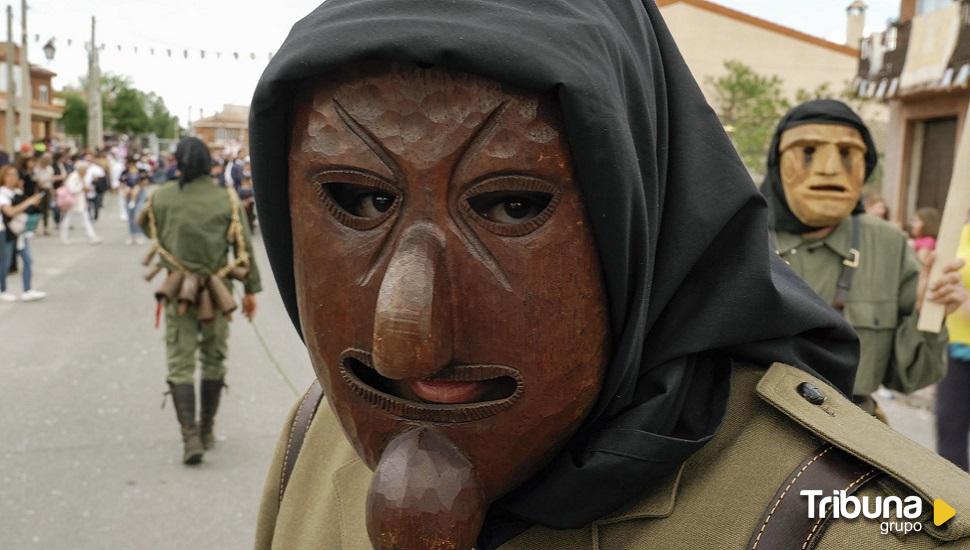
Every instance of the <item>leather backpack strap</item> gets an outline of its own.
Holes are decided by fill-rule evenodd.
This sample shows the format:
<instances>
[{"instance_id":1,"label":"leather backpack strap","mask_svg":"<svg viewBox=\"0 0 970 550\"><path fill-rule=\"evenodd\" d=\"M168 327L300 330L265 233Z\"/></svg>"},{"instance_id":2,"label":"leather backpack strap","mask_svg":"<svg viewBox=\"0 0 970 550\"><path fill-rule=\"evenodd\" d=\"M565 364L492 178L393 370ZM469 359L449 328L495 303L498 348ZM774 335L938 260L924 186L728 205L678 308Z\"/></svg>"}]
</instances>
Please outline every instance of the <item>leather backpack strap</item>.
<instances>
[{"instance_id":1,"label":"leather backpack strap","mask_svg":"<svg viewBox=\"0 0 970 550\"><path fill-rule=\"evenodd\" d=\"M290 428L280 474L278 503L281 503L289 480L313 418L324 395L323 389L318 380L315 380L305 394L292 421Z\"/></svg>"},{"instance_id":2,"label":"leather backpack strap","mask_svg":"<svg viewBox=\"0 0 970 550\"><path fill-rule=\"evenodd\" d=\"M799 494L803 490L815 490L822 491L823 496L831 496L834 491L844 491L850 496L882 472L831 445L825 445L796 468L778 490L753 534L747 546L748 550L812 550L820 539L829 518L825 516L813 519L809 517L807 499Z\"/></svg>"}]
</instances>

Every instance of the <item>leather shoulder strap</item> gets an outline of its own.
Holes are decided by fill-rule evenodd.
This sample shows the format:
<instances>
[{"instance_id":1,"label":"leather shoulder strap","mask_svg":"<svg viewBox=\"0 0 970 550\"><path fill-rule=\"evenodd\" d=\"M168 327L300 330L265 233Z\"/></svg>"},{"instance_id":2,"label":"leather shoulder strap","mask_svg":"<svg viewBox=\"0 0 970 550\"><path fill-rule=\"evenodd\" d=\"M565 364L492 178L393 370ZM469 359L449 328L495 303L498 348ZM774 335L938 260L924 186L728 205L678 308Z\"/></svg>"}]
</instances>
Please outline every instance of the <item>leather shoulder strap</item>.
<instances>
[{"instance_id":1,"label":"leather shoulder strap","mask_svg":"<svg viewBox=\"0 0 970 550\"><path fill-rule=\"evenodd\" d=\"M323 389L317 379L313 383L304 395L291 424L280 474L278 503L281 503L289 480L313 418L324 395Z\"/></svg>"},{"instance_id":2,"label":"leather shoulder strap","mask_svg":"<svg viewBox=\"0 0 970 550\"><path fill-rule=\"evenodd\" d=\"M799 494L803 490L819 490L826 496L832 495L833 491L844 491L850 496L882 472L833 446L827 444L798 466L789 476L776 493L746 547L750 550L772 550L777 549L810 550L816 546L826 526L828 517L810 518L807 499Z\"/></svg>"},{"instance_id":3,"label":"leather shoulder strap","mask_svg":"<svg viewBox=\"0 0 970 550\"><path fill-rule=\"evenodd\" d=\"M861 228L860 227L860 214L854 214L851 219L851 252L853 256L851 259L844 260L838 281L836 294L832 304L834 308L840 312L844 310L851 289L854 276L859 265L860 257Z\"/></svg>"}]
</instances>

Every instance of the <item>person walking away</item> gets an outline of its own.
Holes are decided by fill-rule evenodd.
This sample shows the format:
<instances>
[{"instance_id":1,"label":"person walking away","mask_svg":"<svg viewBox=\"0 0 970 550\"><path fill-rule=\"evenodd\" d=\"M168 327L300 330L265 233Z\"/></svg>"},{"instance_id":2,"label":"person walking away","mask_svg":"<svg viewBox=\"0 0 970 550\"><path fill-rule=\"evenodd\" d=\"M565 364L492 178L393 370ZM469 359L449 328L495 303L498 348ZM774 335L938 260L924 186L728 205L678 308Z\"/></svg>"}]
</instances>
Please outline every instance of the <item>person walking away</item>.
<instances>
[{"instance_id":1,"label":"person walking away","mask_svg":"<svg viewBox=\"0 0 970 550\"><path fill-rule=\"evenodd\" d=\"M95 232L89 214L89 210L87 206L87 196L89 189L86 176L90 166L85 160L77 163L75 171L69 175L62 189L58 191L58 205L61 211L60 235L61 241L65 244L70 244L69 234L71 223L73 217L80 217L87 237L91 244L99 244L103 241Z\"/></svg>"},{"instance_id":2,"label":"person walking away","mask_svg":"<svg viewBox=\"0 0 970 550\"><path fill-rule=\"evenodd\" d=\"M970 303L966 303L947 318L947 326L950 337L948 349L948 370L943 380L937 385L936 428L938 453L965 471L970 471L970 458L968 458L968 446L970 442L970 375ZM970 219L963 229L958 256L966 261L970 261ZM961 271L962 282L965 287L970 287L970 267L964 267Z\"/></svg>"},{"instance_id":3,"label":"person walking away","mask_svg":"<svg viewBox=\"0 0 970 550\"><path fill-rule=\"evenodd\" d=\"M937 209L930 207L925 207L919 209L915 212L911 221L909 234L911 243L921 263L926 264L935 249L937 237L941 221L941 214Z\"/></svg>"},{"instance_id":4,"label":"person walking away","mask_svg":"<svg viewBox=\"0 0 970 550\"><path fill-rule=\"evenodd\" d=\"M54 185L55 171L53 167L53 156L49 153L45 153L39 158L33 171L33 178L39 190L43 192L42 199L39 206L41 211L41 222L43 226L43 236L50 236L49 224L51 215L51 209L54 193Z\"/></svg>"},{"instance_id":5,"label":"person walking away","mask_svg":"<svg viewBox=\"0 0 970 550\"><path fill-rule=\"evenodd\" d=\"M104 166L104 160L102 156L95 157L88 155L89 166L85 179L87 186L87 194L89 213L92 223L98 220L101 208L103 205L103 198L109 187L107 179L107 172Z\"/></svg>"},{"instance_id":6,"label":"person walking away","mask_svg":"<svg viewBox=\"0 0 970 550\"><path fill-rule=\"evenodd\" d=\"M21 268L23 289L21 300L26 302L40 300L46 297L45 293L32 289L31 285L32 273L32 260L30 252L29 241L25 236L27 210L40 204L42 197L40 193L25 197L23 191L23 182L17 168L11 164L0 168L0 208L4 230L0 235L0 296L0 300L11 302L16 301L17 297L8 291L6 283L6 276L15 255L19 256L22 264Z\"/></svg>"},{"instance_id":7,"label":"person walking away","mask_svg":"<svg viewBox=\"0 0 970 550\"><path fill-rule=\"evenodd\" d=\"M130 222L127 211L127 202L124 198L126 188L121 180L121 176L125 173L125 166L124 157L120 156L119 148L115 147L108 153L107 160L109 168L110 184L111 189L119 193L119 219L123 222Z\"/></svg>"},{"instance_id":8,"label":"person walking away","mask_svg":"<svg viewBox=\"0 0 970 550\"><path fill-rule=\"evenodd\" d=\"M51 201L52 212L55 224L59 229L61 218L61 213L56 200L56 193L66 180L69 173L68 168L64 161L64 153L58 152L53 155L52 169L54 174L53 179L53 197Z\"/></svg>"},{"instance_id":9,"label":"person walking away","mask_svg":"<svg viewBox=\"0 0 970 550\"><path fill-rule=\"evenodd\" d=\"M183 439L183 464L198 464L206 450L214 445L213 426L225 377L230 314L236 309L230 277L243 282L245 293L242 303L243 315L252 321L256 310L255 294L261 291L260 277L253 258L251 239L238 198L234 190L216 185L211 176L212 160L206 145L196 138L186 138L179 144L176 155L181 178L163 185L150 196L139 218L140 226L156 244L160 264L168 273L165 283L156 293L160 308L164 305L166 331L167 377ZM198 420L196 416L194 376L199 353L201 366L200 405Z\"/></svg>"},{"instance_id":10,"label":"person walking away","mask_svg":"<svg viewBox=\"0 0 970 550\"><path fill-rule=\"evenodd\" d=\"M123 187L122 195L123 201L126 206L126 219L128 220L129 234L125 244L131 245L133 244L140 245L144 243L144 234L139 226L137 222L137 215L143 207L147 198L148 192L148 187L151 182L151 176L146 172L140 172L133 177L127 179L135 179L133 185L130 185L126 182Z\"/></svg>"}]
</instances>

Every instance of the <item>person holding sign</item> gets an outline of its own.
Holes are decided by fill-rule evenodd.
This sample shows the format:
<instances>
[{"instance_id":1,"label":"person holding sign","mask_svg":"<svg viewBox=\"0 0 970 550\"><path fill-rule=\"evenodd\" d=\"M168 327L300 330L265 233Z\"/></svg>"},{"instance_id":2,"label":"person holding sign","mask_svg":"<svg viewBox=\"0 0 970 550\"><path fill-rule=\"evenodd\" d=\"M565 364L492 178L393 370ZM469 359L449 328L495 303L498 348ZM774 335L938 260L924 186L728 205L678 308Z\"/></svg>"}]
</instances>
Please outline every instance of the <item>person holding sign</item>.
<instances>
[{"instance_id":1,"label":"person holding sign","mask_svg":"<svg viewBox=\"0 0 970 550\"><path fill-rule=\"evenodd\" d=\"M881 385L907 394L941 380L945 371L944 356L947 334L922 332L917 329L920 305L925 297L953 312L969 297L960 280L961 259L946 263L942 277L931 286L927 281L936 256L931 254L922 268L904 234L887 222L865 215L860 199L864 184L876 166L877 154L872 137L860 117L845 104L832 100L815 100L794 108L779 124L768 153L767 174L762 190L769 202L777 252L825 300L844 315L860 336L861 357L853 391L855 402L872 414L877 407L870 395Z\"/></svg>"}]
</instances>

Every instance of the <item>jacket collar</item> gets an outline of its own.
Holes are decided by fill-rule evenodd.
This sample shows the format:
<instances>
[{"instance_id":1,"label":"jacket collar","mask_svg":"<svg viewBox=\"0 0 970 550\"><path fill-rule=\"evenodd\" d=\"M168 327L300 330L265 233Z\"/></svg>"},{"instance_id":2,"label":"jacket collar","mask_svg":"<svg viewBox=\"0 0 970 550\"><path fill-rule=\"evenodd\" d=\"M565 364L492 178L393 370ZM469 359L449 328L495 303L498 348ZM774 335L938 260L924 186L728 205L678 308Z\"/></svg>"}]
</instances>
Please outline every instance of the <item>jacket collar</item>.
<instances>
[{"instance_id":1,"label":"jacket collar","mask_svg":"<svg viewBox=\"0 0 970 550\"><path fill-rule=\"evenodd\" d=\"M854 257L851 242L852 237L851 233L852 229L851 218L844 218L831 233L820 239L807 239L801 235L784 232L776 232L777 248L777 253L783 258L787 257L793 250L804 246L811 247L825 246L845 259L850 260Z\"/></svg>"}]
</instances>

